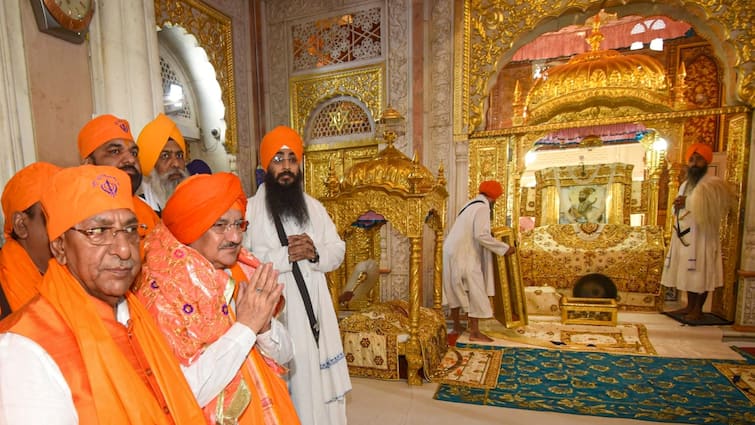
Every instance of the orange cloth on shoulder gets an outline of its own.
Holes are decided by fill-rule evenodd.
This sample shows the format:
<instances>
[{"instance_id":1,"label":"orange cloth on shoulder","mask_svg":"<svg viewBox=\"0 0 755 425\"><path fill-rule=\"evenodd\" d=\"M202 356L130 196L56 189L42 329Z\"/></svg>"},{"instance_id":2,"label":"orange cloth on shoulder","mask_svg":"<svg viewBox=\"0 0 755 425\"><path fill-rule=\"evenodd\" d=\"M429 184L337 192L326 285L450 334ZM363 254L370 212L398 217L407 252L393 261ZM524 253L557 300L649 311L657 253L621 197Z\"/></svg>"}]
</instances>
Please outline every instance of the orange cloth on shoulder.
<instances>
[{"instance_id":1,"label":"orange cloth on shoulder","mask_svg":"<svg viewBox=\"0 0 755 425\"><path fill-rule=\"evenodd\" d=\"M55 174L50 181L49 190L43 193L41 200L47 220L47 232L51 242L79 222L104 211L123 208L134 211L134 203L132 197L130 178L123 170L108 166L83 165L64 169Z\"/></svg>"},{"instance_id":2,"label":"orange cloth on shoulder","mask_svg":"<svg viewBox=\"0 0 755 425\"><path fill-rule=\"evenodd\" d=\"M83 126L78 135L78 145L80 157L82 160L88 157L92 152L105 143L111 140L117 139L134 140L130 130L130 126L128 121L109 114L96 117Z\"/></svg>"},{"instance_id":3,"label":"orange cloth on shoulder","mask_svg":"<svg viewBox=\"0 0 755 425\"><path fill-rule=\"evenodd\" d=\"M163 113L159 113L157 117L143 128L136 142L139 148L139 159L142 172L145 176L151 173L165 145L169 139L173 139L178 145L186 156L186 146L185 141L176 124L167 116Z\"/></svg>"},{"instance_id":4,"label":"orange cloth on shoulder","mask_svg":"<svg viewBox=\"0 0 755 425\"><path fill-rule=\"evenodd\" d=\"M24 248L16 240L8 238L0 251L0 283L5 294L12 311L16 311L34 297L38 292L38 288L42 281L43 276Z\"/></svg>"},{"instance_id":5,"label":"orange cloth on shoulder","mask_svg":"<svg viewBox=\"0 0 755 425\"><path fill-rule=\"evenodd\" d=\"M703 143L695 143L690 145L685 154L685 159L688 163L693 154L697 153L705 159L706 163L710 164L713 159L713 151L711 146L707 144Z\"/></svg>"},{"instance_id":6,"label":"orange cloth on shoulder","mask_svg":"<svg viewBox=\"0 0 755 425\"><path fill-rule=\"evenodd\" d=\"M487 180L489 181L484 181L480 184L479 189L479 193L484 194L494 199L494 200L501 196L503 192L502 186L499 182L492 180Z\"/></svg>"},{"instance_id":7,"label":"orange cloth on shoulder","mask_svg":"<svg viewBox=\"0 0 755 425\"><path fill-rule=\"evenodd\" d=\"M35 162L19 170L7 183L2 193L1 201L4 218L4 232L6 241L10 239L13 223L12 215L16 212L22 212L40 201L43 192L48 190L50 178L56 173L62 169L58 166L45 162Z\"/></svg>"},{"instance_id":8,"label":"orange cloth on shoulder","mask_svg":"<svg viewBox=\"0 0 755 425\"><path fill-rule=\"evenodd\" d=\"M174 193L168 200L162 211L162 220L174 236L183 244L191 244L207 231L224 214L236 204L236 208L241 210L243 216L246 211L246 196L241 185L240 179L236 175L229 173L221 172L209 175L199 174L190 177L179 184Z\"/></svg>"},{"instance_id":9,"label":"orange cloth on shoulder","mask_svg":"<svg viewBox=\"0 0 755 425\"><path fill-rule=\"evenodd\" d=\"M266 134L263 138L260 145L260 163L263 169L267 170L270 162L277 152L281 150L284 146L292 150L298 160L301 161L303 153L303 141L301 137L296 131L289 127L285 126L278 126Z\"/></svg>"}]
</instances>

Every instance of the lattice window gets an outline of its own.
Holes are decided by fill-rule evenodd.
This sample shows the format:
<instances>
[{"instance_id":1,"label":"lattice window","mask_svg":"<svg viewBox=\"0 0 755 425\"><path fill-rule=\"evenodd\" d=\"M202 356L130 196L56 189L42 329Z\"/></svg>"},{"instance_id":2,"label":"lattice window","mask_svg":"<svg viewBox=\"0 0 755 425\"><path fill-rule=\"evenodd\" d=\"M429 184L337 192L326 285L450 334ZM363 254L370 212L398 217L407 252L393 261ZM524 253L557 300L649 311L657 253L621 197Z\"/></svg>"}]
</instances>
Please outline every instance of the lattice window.
<instances>
[{"instance_id":1,"label":"lattice window","mask_svg":"<svg viewBox=\"0 0 755 425\"><path fill-rule=\"evenodd\" d=\"M319 110L310 122L309 129L309 140L324 139L359 134L370 135L373 131L371 122L367 113L361 106L350 100L340 99L336 99L327 104Z\"/></svg>"},{"instance_id":2,"label":"lattice window","mask_svg":"<svg viewBox=\"0 0 755 425\"><path fill-rule=\"evenodd\" d=\"M160 55L160 61L162 85L163 90L164 102L167 102L169 98L176 96L176 91L180 91L180 106L174 108L165 103L166 114L172 116L182 117L192 121L192 113L187 94L187 89L183 82L179 79L178 75L169 62ZM176 89L177 87L181 89Z\"/></svg>"},{"instance_id":3,"label":"lattice window","mask_svg":"<svg viewBox=\"0 0 755 425\"><path fill-rule=\"evenodd\" d=\"M382 53L381 20L381 7L377 7L359 12L340 15L292 26L294 72L354 61L380 57Z\"/></svg>"}]
</instances>

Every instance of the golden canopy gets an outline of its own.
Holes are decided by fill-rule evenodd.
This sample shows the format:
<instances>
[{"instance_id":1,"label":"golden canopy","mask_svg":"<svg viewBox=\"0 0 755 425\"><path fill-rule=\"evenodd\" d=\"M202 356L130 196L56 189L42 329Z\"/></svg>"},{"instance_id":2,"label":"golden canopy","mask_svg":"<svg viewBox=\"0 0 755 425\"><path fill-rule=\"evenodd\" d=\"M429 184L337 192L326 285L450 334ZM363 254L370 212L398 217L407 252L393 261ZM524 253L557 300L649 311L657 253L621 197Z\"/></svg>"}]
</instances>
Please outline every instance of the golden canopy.
<instances>
[{"instance_id":1,"label":"golden canopy","mask_svg":"<svg viewBox=\"0 0 755 425\"><path fill-rule=\"evenodd\" d=\"M346 191L359 187L370 186L398 190L412 194L429 192L435 185L435 178L428 169L418 163L416 159L411 160L391 144L381 151L372 159L355 164L346 172L341 184L341 190Z\"/></svg>"}]
</instances>

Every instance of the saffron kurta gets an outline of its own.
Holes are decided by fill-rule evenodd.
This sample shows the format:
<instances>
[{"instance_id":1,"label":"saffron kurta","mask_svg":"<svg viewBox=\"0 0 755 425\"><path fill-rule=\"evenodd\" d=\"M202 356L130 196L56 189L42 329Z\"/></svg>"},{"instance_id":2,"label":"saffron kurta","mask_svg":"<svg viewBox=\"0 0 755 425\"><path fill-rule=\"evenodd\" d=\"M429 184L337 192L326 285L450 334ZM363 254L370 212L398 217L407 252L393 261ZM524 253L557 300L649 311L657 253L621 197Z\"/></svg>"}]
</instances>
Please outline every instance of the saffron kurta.
<instances>
[{"instance_id":1,"label":"saffron kurta","mask_svg":"<svg viewBox=\"0 0 755 425\"><path fill-rule=\"evenodd\" d=\"M302 423L306 425L337 425L346 423L345 404L345 394L352 389L333 304L327 285L325 273L336 269L343 261L346 245L340 238L333 223L324 207L315 199L305 194L307 208L309 213L309 222L303 226L288 220L282 220L287 235L308 234L313 241L320 258L316 264L305 260L298 262L311 298L314 312L320 326L319 347L315 344L304 305L288 259L288 248L281 246L273 220L266 207L265 196L266 191L264 183L248 202L246 217L250 224L245 237L245 244L262 262L273 262L276 269L280 271L280 279L285 285L286 305L280 317L282 322L286 325L294 341L294 358L289 364L289 385L293 400Z\"/></svg>"},{"instance_id":2,"label":"saffron kurta","mask_svg":"<svg viewBox=\"0 0 755 425\"><path fill-rule=\"evenodd\" d=\"M490 226L490 206L486 195L480 194L468 203L457 218L443 244L443 290L444 304L452 308L461 308L468 312L468 317L487 318L494 316L488 296L494 296L493 259L491 253L503 255L510 249L508 245L492 237Z\"/></svg>"}]
</instances>

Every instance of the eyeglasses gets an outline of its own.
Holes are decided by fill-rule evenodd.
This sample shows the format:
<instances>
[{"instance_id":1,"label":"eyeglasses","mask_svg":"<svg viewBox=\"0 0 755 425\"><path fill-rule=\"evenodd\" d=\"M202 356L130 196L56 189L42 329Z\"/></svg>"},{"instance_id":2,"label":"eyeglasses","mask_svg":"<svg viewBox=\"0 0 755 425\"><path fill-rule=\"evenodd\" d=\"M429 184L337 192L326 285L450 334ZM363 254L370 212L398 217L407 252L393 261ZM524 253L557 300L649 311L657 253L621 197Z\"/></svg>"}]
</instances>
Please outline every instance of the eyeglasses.
<instances>
[{"instance_id":1,"label":"eyeglasses","mask_svg":"<svg viewBox=\"0 0 755 425\"><path fill-rule=\"evenodd\" d=\"M218 234L224 234L232 230L236 232L244 232L247 230L249 223L247 220L239 220L229 223L223 222L223 221L213 224L210 229L214 232Z\"/></svg>"},{"instance_id":2,"label":"eyeglasses","mask_svg":"<svg viewBox=\"0 0 755 425\"><path fill-rule=\"evenodd\" d=\"M287 161L291 164L296 164L298 161L295 155L293 154L287 156L283 154L277 154L272 158L272 162L276 164L279 164L285 161Z\"/></svg>"},{"instance_id":3,"label":"eyeglasses","mask_svg":"<svg viewBox=\"0 0 755 425\"><path fill-rule=\"evenodd\" d=\"M70 229L78 232L83 235L94 245L110 245L114 243L116 238L119 233L124 233L126 240L130 243L136 243L140 241L141 236L145 231L147 227L145 224L132 224L122 228L118 228L110 226L95 227L87 229L81 229L73 227Z\"/></svg>"}]
</instances>

